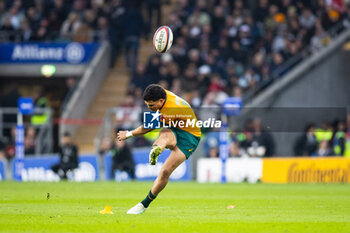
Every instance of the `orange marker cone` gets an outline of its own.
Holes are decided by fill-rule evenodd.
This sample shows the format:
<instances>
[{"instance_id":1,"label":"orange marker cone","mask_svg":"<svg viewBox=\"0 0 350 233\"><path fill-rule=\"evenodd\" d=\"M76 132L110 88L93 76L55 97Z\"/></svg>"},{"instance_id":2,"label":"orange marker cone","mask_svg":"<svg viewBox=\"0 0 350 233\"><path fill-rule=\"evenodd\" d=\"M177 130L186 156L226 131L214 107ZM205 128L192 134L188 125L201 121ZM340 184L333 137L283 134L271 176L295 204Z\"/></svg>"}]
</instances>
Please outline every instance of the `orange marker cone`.
<instances>
[{"instance_id":1,"label":"orange marker cone","mask_svg":"<svg viewBox=\"0 0 350 233\"><path fill-rule=\"evenodd\" d=\"M99 212L101 213L99 214L113 214L113 212L111 210L111 206L105 206L105 208Z\"/></svg>"}]
</instances>

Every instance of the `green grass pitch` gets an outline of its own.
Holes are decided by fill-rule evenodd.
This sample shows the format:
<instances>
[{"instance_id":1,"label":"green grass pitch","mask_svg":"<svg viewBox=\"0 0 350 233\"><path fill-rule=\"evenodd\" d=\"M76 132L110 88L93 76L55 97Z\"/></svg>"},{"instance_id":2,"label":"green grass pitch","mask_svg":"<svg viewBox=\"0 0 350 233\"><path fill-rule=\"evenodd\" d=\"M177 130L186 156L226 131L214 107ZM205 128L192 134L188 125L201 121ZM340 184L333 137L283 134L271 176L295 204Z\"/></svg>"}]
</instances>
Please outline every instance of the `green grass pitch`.
<instances>
[{"instance_id":1,"label":"green grass pitch","mask_svg":"<svg viewBox=\"0 0 350 233\"><path fill-rule=\"evenodd\" d=\"M144 198L151 187L151 182L141 182L119 183L111 182L77 183L64 182L56 183L30 183L0 182L0 232L145 232L149 233L160 232L164 233L179 232L232 232L236 233L243 232L291 233L298 232L323 232L350 233L350 185L302 184L290 184L286 185L268 184L199 184L194 182L186 183L169 183L165 190L161 193L144 214L140 215L126 215L126 211ZM114 215L102 215L98 212L106 205L111 205ZM227 209L227 205L235 205L234 209ZM47 193L51 194L47 201Z\"/></svg>"}]
</instances>

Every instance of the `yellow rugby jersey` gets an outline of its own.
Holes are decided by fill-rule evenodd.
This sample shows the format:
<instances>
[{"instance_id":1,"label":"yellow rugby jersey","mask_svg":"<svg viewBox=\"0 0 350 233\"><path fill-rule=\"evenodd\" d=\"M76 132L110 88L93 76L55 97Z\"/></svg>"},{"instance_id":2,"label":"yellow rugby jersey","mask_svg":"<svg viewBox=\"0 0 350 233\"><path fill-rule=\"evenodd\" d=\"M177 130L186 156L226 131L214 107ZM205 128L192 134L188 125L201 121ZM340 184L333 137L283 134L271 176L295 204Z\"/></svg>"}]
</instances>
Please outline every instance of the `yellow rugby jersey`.
<instances>
[{"instance_id":1,"label":"yellow rugby jersey","mask_svg":"<svg viewBox=\"0 0 350 233\"><path fill-rule=\"evenodd\" d=\"M196 116L193 110L189 104L183 99L177 96L173 93L165 89L166 93L166 99L164 104L160 110L162 123L165 122L166 126L162 127L175 127L181 129L190 133L195 136L199 137L201 136L201 132L200 128L196 126L197 120Z\"/></svg>"}]
</instances>

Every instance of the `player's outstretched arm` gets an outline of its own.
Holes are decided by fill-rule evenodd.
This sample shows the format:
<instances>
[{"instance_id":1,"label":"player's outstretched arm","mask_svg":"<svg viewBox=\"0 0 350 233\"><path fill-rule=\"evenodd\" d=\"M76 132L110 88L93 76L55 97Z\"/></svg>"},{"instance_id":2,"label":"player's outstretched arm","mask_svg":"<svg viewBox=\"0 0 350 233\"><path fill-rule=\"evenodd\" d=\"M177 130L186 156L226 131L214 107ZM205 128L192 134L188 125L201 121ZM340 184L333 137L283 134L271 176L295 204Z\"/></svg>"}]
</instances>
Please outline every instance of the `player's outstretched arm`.
<instances>
[{"instance_id":1,"label":"player's outstretched arm","mask_svg":"<svg viewBox=\"0 0 350 233\"><path fill-rule=\"evenodd\" d=\"M142 125L131 131L119 131L117 134L117 138L120 142L122 140L126 140L126 139L134 136L138 136L143 135L153 130L151 129L145 129L144 130L143 125Z\"/></svg>"}]
</instances>

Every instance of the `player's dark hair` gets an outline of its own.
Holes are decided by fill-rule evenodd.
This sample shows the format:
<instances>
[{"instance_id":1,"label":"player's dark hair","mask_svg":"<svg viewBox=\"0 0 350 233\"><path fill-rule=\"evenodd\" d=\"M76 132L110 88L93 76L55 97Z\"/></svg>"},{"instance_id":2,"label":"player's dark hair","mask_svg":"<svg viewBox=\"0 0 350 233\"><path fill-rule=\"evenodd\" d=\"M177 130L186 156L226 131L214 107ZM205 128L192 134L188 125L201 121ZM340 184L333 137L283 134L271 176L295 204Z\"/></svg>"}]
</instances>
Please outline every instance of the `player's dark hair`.
<instances>
[{"instance_id":1,"label":"player's dark hair","mask_svg":"<svg viewBox=\"0 0 350 233\"><path fill-rule=\"evenodd\" d=\"M146 101L156 101L160 99L165 99L166 97L166 93L164 89L160 85L154 84L150 84L152 85L147 86L143 94L143 99Z\"/></svg>"}]
</instances>

